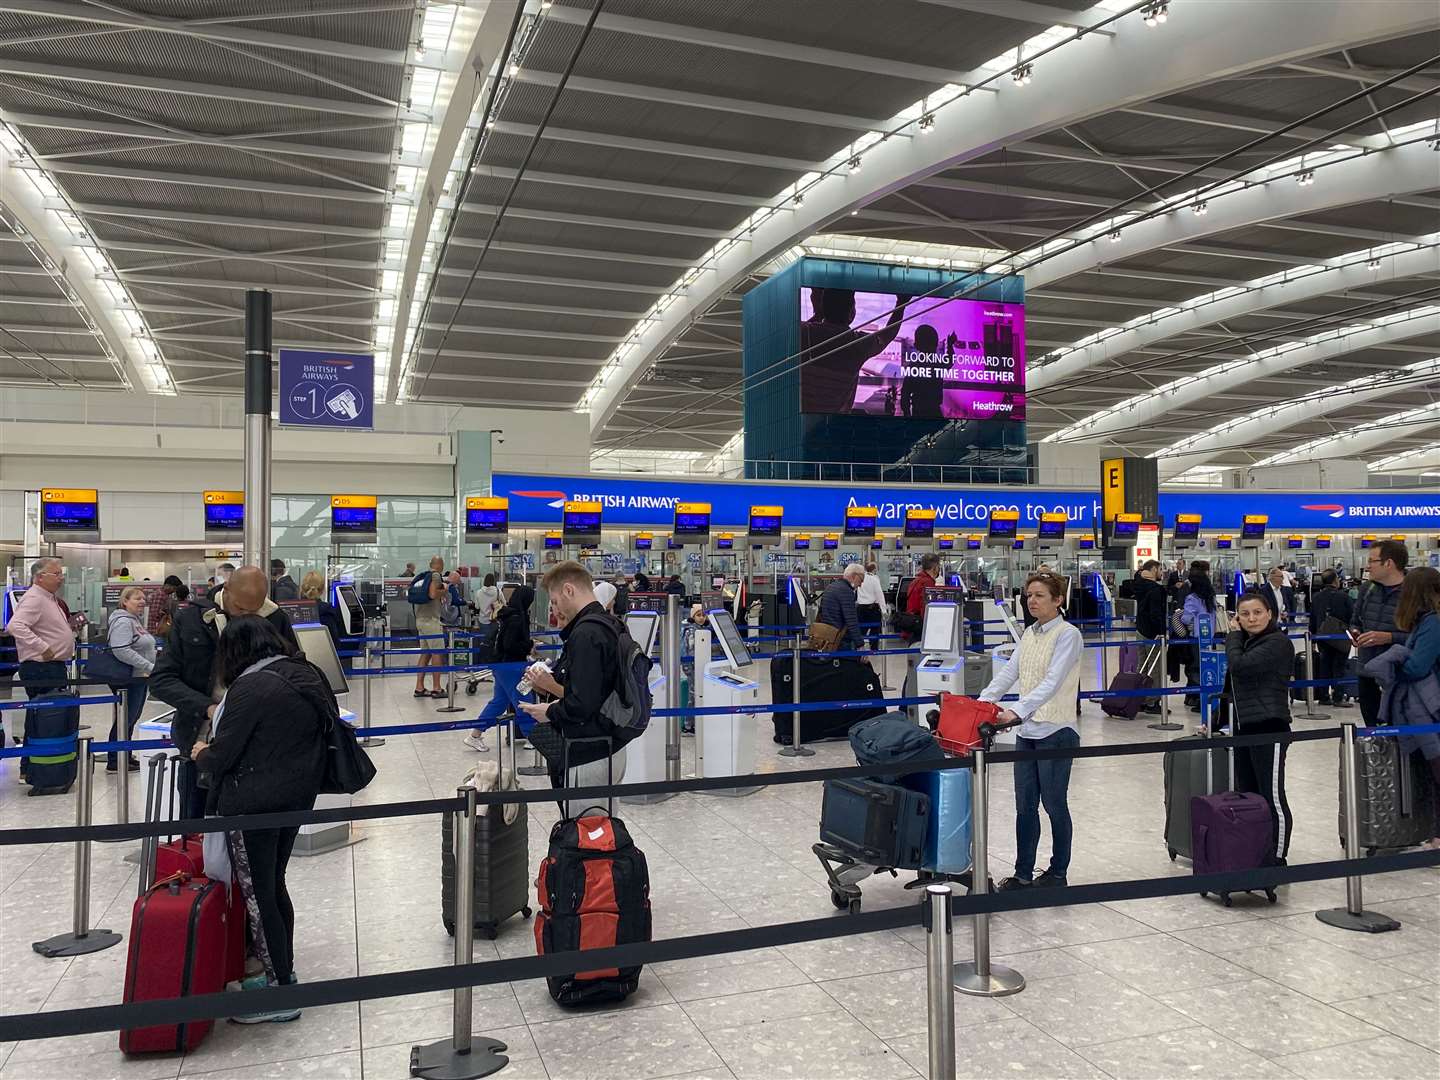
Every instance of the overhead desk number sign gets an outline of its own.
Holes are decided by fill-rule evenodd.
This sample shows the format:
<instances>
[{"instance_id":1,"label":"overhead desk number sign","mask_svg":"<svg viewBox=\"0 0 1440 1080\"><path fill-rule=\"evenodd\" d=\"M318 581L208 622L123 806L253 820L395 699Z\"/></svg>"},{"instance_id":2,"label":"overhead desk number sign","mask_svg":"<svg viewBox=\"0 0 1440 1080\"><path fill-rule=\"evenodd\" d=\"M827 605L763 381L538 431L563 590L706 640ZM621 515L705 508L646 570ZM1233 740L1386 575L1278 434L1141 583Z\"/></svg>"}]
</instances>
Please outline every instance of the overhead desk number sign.
<instances>
[{"instance_id":1,"label":"overhead desk number sign","mask_svg":"<svg viewBox=\"0 0 1440 1080\"><path fill-rule=\"evenodd\" d=\"M280 378L280 423L288 425L329 427L368 430L374 427L374 357L370 354L353 354L287 349L281 349L279 362Z\"/></svg>"}]
</instances>

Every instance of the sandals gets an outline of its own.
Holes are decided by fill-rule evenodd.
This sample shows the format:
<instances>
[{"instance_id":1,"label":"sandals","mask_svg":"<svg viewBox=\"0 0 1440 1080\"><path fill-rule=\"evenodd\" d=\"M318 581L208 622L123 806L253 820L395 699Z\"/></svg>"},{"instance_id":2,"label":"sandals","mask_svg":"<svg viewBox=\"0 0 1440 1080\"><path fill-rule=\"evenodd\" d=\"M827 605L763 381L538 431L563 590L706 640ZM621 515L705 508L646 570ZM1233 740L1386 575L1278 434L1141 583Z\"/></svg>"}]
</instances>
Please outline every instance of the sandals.
<instances>
[{"instance_id":1,"label":"sandals","mask_svg":"<svg viewBox=\"0 0 1440 1080\"><path fill-rule=\"evenodd\" d=\"M428 698L431 696L430 692L422 688L414 690L413 697L417 699Z\"/></svg>"}]
</instances>

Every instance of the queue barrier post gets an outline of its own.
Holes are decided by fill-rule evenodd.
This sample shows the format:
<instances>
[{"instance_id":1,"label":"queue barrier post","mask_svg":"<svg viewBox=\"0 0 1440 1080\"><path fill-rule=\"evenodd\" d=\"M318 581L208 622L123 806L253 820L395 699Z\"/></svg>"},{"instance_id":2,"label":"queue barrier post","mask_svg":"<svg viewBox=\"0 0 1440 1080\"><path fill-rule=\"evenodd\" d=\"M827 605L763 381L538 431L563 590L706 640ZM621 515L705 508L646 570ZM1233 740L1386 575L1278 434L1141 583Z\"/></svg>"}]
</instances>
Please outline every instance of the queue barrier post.
<instances>
[{"instance_id":1,"label":"queue barrier post","mask_svg":"<svg viewBox=\"0 0 1440 1080\"><path fill-rule=\"evenodd\" d=\"M373 672L373 645L370 639L372 635L367 633L363 648L363 661L366 674L363 678L361 691L364 726L369 729L375 726L374 716L372 708L372 688L371 683L374 676L368 673ZM376 747L384 745L385 739L367 736L359 743L363 747Z\"/></svg>"},{"instance_id":2,"label":"queue barrier post","mask_svg":"<svg viewBox=\"0 0 1440 1080\"><path fill-rule=\"evenodd\" d=\"M446 666L452 668L448 673L447 686L447 704L437 709L438 713L446 714L462 712L466 709L455 704L455 697L457 681L456 673L453 669L456 666L453 661L455 651L454 647L455 635L453 628L446 628L444 637Z\"/></svg>"},{"instance_id":3,"label":"queue barrier post","mask_svg":"<svg viewBox=\"0 0 1440 1080\"><path fill-rule=\"evenodd\" d=\"M489 1038L472 1036L472 1014L473 988L465 984L453 990L452 1038L431 1044L412 1046L409 1075L427 1080L472 1080L489 1075L505 1067L510 1061L501 1052L507 1049L506 1043ZM456 812L454 836L456 869L454 960L456 967L473 963L474 854L477 811L476 789L468 784L456 789L465 806Z\"/></svg>"},{"instance_id":4,"label":"queue barrier post","mask_svg":"<svg viewBox=\"0 0 1440 1080\"><path fill-rule=\"evenodd\" d=\"M1344 848L1347 860L1360 857L1357 770L1356 724L1346 721L1342 726L1341 761L1341 797L1344 814ZM1316 919L1335 928L1371 933L1377 933L1401 929L1398 921L1381 913L1363 910L1363 878L1357 873L1346 876L1346 907L1316 911Z\"/></svg>"},{"instance_id":5,"label":"queue barrier post","mask_svg":"<svg viewBox=\"0 0 1440 1080\"><path fill-rule=\"evenodd\" d=\"M792 736L791 745L780 748L778 756L793 757L806 757L815 755L815 749L802 745L802 717L800 711L792 711ZM801 665L803 637L798 631L795 635L792 657L792 704L797 705L801 704Z\"/></svg>"},{"instance_id":6,"label":"queue barrier post","mask_svg":"<svg viewBox=\"0 0 1440 1080\"><path fill-rule=\"evenodd\" d=\"M924 914L927 943L928 1080L956 1080L954 997L951 984L953 962L953 916L950 904L952 889L948 883L927 885Z\"/></svg>"},{"instance_id":7,"label":"queue barrier post","mask_svg":"<svg viewBox=\"0 0 1440 1080\"><path fill-rule=\"evenodd\" d=\"M1156 674L1156 683L1163 690L1168 689L1168 643L1169 633L1168 626L1159 639L1159 662ZM1170 695L1162 692L1159 696L1161 712L1160 720L1147 725L1149 729L1164 731L1180 730L1184 725L1170 720Z\"/></svg>"},{"instance_id":8,"label":"queue barrier post","mask_svg":"<svg viewBox=\"0 0 1440 1080\"><path fill-rule=\"evenodd\" d=\"M122 935L106 929L89 929L91 852L89 839L82 839L75 842L75 865L73 891L72 930L32 944L33 951L47 958L70 957L94 953L118 944ZM91 754L92 737L82 736L77 739L76 754L77 773L76 826L85 830L92 824L93 762Z\"/></svg>"},{"instance_id":9,"label":"queue barrier post","mask_svg":"<svg viewBox=\"0 0 1440 1080\"><path fill-rule=\"evenodd\" d=\"M1303 670L1308 685L1305 688L1305 698L1306 718L1316 720L1324 720L1329 719L1328 714L1316 713L1315 708L1315 692L1314 651L1312 633L1307 626L1303 634L1304 651Z\"/></svg>"},{"instance_id":10,"label":"queue barrier post","mask_svg":"<svg viewBox=\"0 0 1440 1080\"><path fill-rule=\"evenodd\" d=\"M1025 980L1021 974L1007 967L991 964L990 953L989 912L979 912L974 915L974 957L972 961L956 965L953 970L953 984L956 989L971 996L996 997L1014 995L1025 988ZM972 838L971 895L983 895L989 893L990 881L988 866L988 783L985 748L977 747L973 752L972 799Z\"/></svg>"}]
</instances>

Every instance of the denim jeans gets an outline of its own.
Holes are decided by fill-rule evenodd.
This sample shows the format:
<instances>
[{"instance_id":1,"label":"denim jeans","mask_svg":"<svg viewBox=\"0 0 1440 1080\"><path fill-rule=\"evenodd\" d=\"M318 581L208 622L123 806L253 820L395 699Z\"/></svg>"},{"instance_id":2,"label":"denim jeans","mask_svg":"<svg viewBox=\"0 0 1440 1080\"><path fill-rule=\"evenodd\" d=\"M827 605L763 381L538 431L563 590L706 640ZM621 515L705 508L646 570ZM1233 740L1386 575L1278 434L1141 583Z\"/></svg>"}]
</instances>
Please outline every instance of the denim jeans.
<instances>
[{"instance_id":1,"label":"denim jeans","mask_svg":"<svg viewBox=\"0 0 1440 1080\"><path fill-rule=\"evenodd\" d=\"M122 686L110 686L111 693L118 694L122 688L129 690L128 703L128 730L132 739L136 737L134 733L142 715L148 696L148 683L142 679ZM109 736L110 741L118 741L120 737L115 725L112 721ZM107 754L107 767L116 765L117 754L113 752Z\"/></svg>"},{"instance_id":2,"label":"denim jeans","mask_svg":"<svg viewBox=\"0 0 1440 1080\"><path fill-rule=\"evenodd\" d=\"M1023 880L1033 879L1040 830L1039 809L1042 804L1050 821L1052 837L1052 854L1048 872L1063 879L1067 874L1071 856L1073 828L1068 806L1068 786L1073 759L1063 758L1019 761L1015 763L1014 780L1016 807L1016 853L1015 876ZM1063 728L1042 740L1017 737L1017 750L1055 749L1079 746L1079 733L1071 728Z\"/></svg>"}]
</instances>

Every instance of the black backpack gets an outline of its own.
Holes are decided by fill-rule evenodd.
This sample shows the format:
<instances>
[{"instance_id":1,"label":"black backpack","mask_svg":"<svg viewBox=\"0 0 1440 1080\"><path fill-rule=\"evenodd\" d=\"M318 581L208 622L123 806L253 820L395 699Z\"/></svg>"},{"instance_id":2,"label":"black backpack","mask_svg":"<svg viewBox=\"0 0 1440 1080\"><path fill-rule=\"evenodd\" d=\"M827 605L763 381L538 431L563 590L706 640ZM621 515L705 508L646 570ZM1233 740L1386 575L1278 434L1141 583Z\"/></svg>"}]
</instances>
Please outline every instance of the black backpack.
<instances>
[{"instance_id":1,"label":"black backpack","mask_svg":"<svg viewBox=\"0 0 1440 1080\"><path fill-rule=\"evenodd\" d=\"M472 645L473 651L472 662L476 664L489 664L498 662L499 644L499 637L501 626L501 619L494 619L483 627L483 632L472 637Z\"/></svg>"},{"instance_id":2,"label":"black backpack","mask_svg":"<svg viewBox=\"0 0 1440 1080\"><path fill-rule=\"evenodd\" d=\"M622 624L610 614L593 613L582 618L579 623L594 623L604 626L617 637L618 668L615 688L603 702L600 712L618 746L623 746L643 733L649 725L652 707L652 698L649 687L651 660L639 647Z\"/></svg>"}]
</instances>

